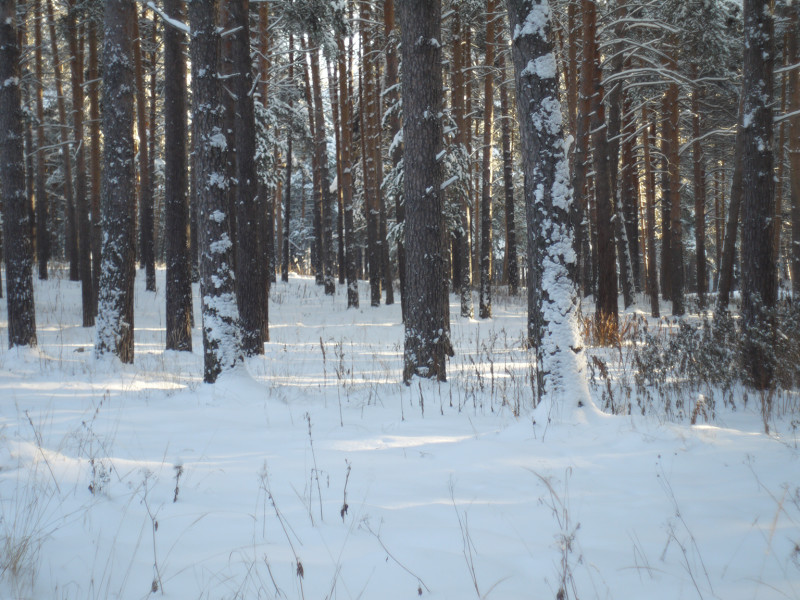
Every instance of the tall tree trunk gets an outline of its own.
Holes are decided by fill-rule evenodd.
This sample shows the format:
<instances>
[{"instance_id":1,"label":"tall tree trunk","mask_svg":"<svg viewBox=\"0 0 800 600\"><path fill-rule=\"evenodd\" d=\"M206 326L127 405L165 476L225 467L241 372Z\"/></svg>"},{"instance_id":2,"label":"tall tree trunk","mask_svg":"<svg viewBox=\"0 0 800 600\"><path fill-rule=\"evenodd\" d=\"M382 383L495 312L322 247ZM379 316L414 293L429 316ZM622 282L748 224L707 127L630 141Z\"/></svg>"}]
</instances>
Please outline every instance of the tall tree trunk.
<instances>
[{"instance_id":1,"label":"tall tree trunk","mask_svg":"<svg viewBox=\"0 0 800 600\"><path fill-rule=\"evenodd\" d=\"M672 300L672 240L670 211L671 205L671 180L669 170L670 132L666 92L662 98L661 125L661 255L661 289L663 300Z\"/></svg>"},{"instance_id":2,"label":"tall tree trunk","mask_svg":"<svg viewBox=\"0 0 800 600\"><path fill-rule=\"evenodd\" d=\"M324 290L327 295L335 295L335 278L333 268L333 225L328 162L323 101L321 87L320 64L320 56L321 48L311 50L311 72L315 114L315 150L317 157L317 167L320 173L320 194L322 229L321 261L324 277Z\"/></svg>"},{"instance_id":3,"label":"tall tree trunk","mask_svg":"<svg viewBox=\"0 0 800 600\"><path fill-rule=\"evenodd\" d=\"M332 112L335 143L336 180L336 199L335 204L337 208L336 222L337 234L337 258L336 262L339 285L346 284L346 273L344 249L344 230L343 187L342 152L342 128L338 87L338 79L335 65L328 59L326 63Z\"/></svg>"},{"instance_id":4,"label":"tall tree trunk","mask_svg":"<svg viewBox=\"0 0 800 600\"><path fill-rule=\"evenodd\" d=\"M153 187L151 180L148 140L148 107L145 91L141 42L137 17L134 21L133 51L134 55L134 69L136 84L136 102L137 128L139 163L139 249L140 265L145 271L146 290L155 291L154 219L153 208ZM165 76L165 86L171 88L172 93L176 92L175 87L179 87L180 83L172 82ZM175 67L170 65L165 55L165 69L175 74ZM168 161L172 151L171 146L167 144L170 149L166 156ZM168 33L165 29L165 45ZM171 49L174 57L175 49Z\"/></svg>"},{"instance_id":5,"label":"tall tree trunk","mask_svg":"<svg viewBox=\"0 0 800 600\"><path fill-rule=\"evenodd\" d=\"M791 91L790 112L795 113L790 122L790 145L789 149L790 165L790 179L792 236L791 255L790 253L793 297L796 303L800 297L800 113L800 70L795 69L791 72L789 84ZM800 41L800 5L794 3L791 15L794 35L790 36L787 50L790 56L789 60L790 64L796 64L800 58L798 48Z\"/></svg>"},{"instance_id":6,"label":"tall tree trunk","mask_svg":"<svg viewBox=\"0 0 800 600\"><path fill-rule=\"evenodd\" d=\"M353 143L352 136L352 107L351 96L348 90L348 71L344 41L340 35L337 39L338 51L337 57L340 110L342 126L342 181L344 233L345 239L345 266L347 285L347 308L358 308L359 304L358 285L358 279L354 233L353 181L352 172L352 158L351 151Z\"/></svg>"},{"instance_id":7,"label":"tall tree trunk","mask_svg":"<svg viewBox=\"0 0 800 600\"><path fill-rule=\"evenodd\" d=\"M221 83L218 74L220 47L220 33L216 23L219 0L189 0L188 9L191 33L190 48L192 71L192 89L195 106L204 107L193 115L196 138L193 166L196 172L198 211L198 241L203 332L204 364L204 382L213 383L220 373L235 366L242 358L238 326L238 312L232 267L234 250L229 235L231 218L226 188L230 183L221 175L226 172L226 144L220 142L225 139L222 130L224 125Z\"/></svg>"},{"instance_id":8,"label":"tall tree trunk","mask_svg":"<svg viewBox=\"0 0 800 600\"><path fill-rule=\"evenodd\" d=\"M49 204L46 189L46 165L44 151L45 143L43 92L42 27L42 19L41 0L34 0L34 57L36 81L36 87L35 91L37 124L36 131L36 173L35 184L36 206L36 250L38 262L38 273L39 279L44 280L48 279L48 261L50 257Z\"/></svg>"},{"instance_id":9,"label":"tall tree trunk","mask_svg":"<svg viewBox=\"0 0 800 600\"><path fill-rule=\"evenodd\" d=\"M639 219L639 188L637 180L635 147L636 143L636 115L632 107L630 95L626 93L623 98L623 120L621 150L620 188L619 192L620 206L623 217L630 259L630 267L634 292L640 292L642 288L641 277L642 263L639 250L640 242Z\"/></svg>"},{"instance_id":10,"label":"tall tree trunk","mask_svg":"<svg viewBox=\"0 0 800 600\"><path fill-rule=\"evenodd\" d=\"M656 251L655 230L655 179L653 166L651 158L651 139L655 138L655 123L651 123L647 103L642 103L642 138L646 202L647 244L647 266L648 288L651 306L651 316L655 318L660 317L659 293L658 284L658 267Z\"/></svg>"},{"instance_id":11,"label":"tall tree trunk","mask_svg":"<svg viewBox=\"0 0 800 600\"><path fill-rule=\"evenodd\" d=\"M470 129L466 109L466 86L465 72L467 49L460 11L456 11L453 17L453 41L452 106L453 116L457 130L454 141L456 151L461 153L465 159L466 172L462 175L468 180L465 184L466 191L462 193L459 203L460 220L454 240L454 272L457 268L459 273L454 273L454 279L458 284L458 291L460 298L460 313L462 317L472 318L474 314L472 294L472 274L470 238L471 223L469 202L470 158L467 149Z\"/></svg>"},{"instance_id":12,"label":"tall tree trunk","mask_svg":"<svg viewBox=\"0 0 800 600\"><path fill-rule=\"evenodd\" d=\"M2 172L0 195L3 199L3 220L5 244L5 256L9 347L20 346L36 346L37 342L32 269L33 253L29 209L27 205L24 164L23 131L23 112L21 104L20 77L20 49L18 43L16 23L16 5L14 0L0 0L0 83L0 142L0 168Z\"/></svg>"},{"instance_id":13,"label":"tall tree trunk","mask_svg":"<svg viewBox=\"0 0 800 600\"><path fill-rule=\"evenodd\" d=\"M66 113L66 101L63 88L63 83L59 48L52 0L47 0L47 14L51 53L53 64L59 122L60 141L62 149L64 176L63 190L66 201L65 214L65 251L69 264L69 276L71 281L79 281L78 241L73 188L72 164L70 144L70 130Z\"/></svg>"},{"instance_id":14,"label":"tall tree trunk","mask_svg":"<svg viewBox=\"0 0 800 600\"><path fill-rule=\"evenodd\" d=\"M133 21L136 17L134 1L130 0L106 0L104 18L103 67L103 91L104 105L102 125L104 151L101 206L103 227L103 239L101 273L98 308L96 351L99 357L113 352L123 363L132 363L134 358L134 330L133 291L135 264L135 185L133 129L134 117L132 91L134 87L134 70L131 41L133 37Z\"/></svg>"},{"instance_id":15,"label":"tall tree trunk","mask_svg":"<svg viewBox=\"0 0 800 600\"><path fill-rule=\"evenodd\" d=\"M693 141L692 145L693 159L693 185L695 201L695 234L697 291L699 308L704 309L706 305L707 279L706 254L706 218L705 213L706 195L705 172L704 159L700 137L701 133L700 106L702 91L697 85L692 92L692 100ZM695 70L695 80L698 74Z\"/></svg>"},{"instance_id":16,"label":"tall tree trunk","mask_svg":"<svg viewBox=\"0 0 800 600\"><path fill-rule=\"evenodd\" d=\"M737 130L734 154L734 163L730 195L720 268L717 306L717 310L724 312L728 310L729 300L733 278L733 266L736 249L736 240L739 222L739 216L743 194L742 186L743 176L744 128L744 100L743 95L740 101Z\"/></svg>"},{"instance_id":17,"label":"tall tree trunk","mask_svg":"<svg viewBox=\"0 0 800 600\"><path fill-rule=\"evenodd\" d=\"M594 0L582 0L584 32L584 56L585 66L592 69L592 87L590 129L593 146L593 161L595 176L595 195L597 230L598 278L597 308L598 316L611 330L616 330L618 319L618 295L614 233L612 220L613 210L609 166L608 142L603 99L603 88L600 81L599 62L599 53L596 36L596 4Z\"/></svg>"},{"instance_id":18,"label":"tall tree trunk","mask_svg":"<svg viewBox=\"0 0 800 600\"><path fill-rule=\"evenodd\" d=\"M100 102L99 98L100 88L100 78L98 60L98 32L95 20L89 20L88 37L89 47L87 91L89 99L89 134L90 144L89 163L90 185L90 202L92 218L92 270L93 292L93 311L97 316L97 308L100 274L102 235L102 231L100 215L101 179Z\"/></svg>"},{"instance_id":19,"label":"tall tree trunk","mask_svg":"<svg viewBox=\"0 0 800 600\"><path fill-rule=\"evenodd\" d=\"M555 401L570 403L564 407L574 411L591 403L585 375L586 364L577 326L578 305L572 239L568 159L563 134L555 61L552 46L547 4L534 0L507 0L513 45L512 50L516 79L518 112L525 178L526 213L528 228L528 335L537 355L538 400L547 398L558 412L561 408ZM539 23L539 27L528 27L530 22Z\"/></svg>"},{"instance_id":20,"label":"tall tree trunk","mask_svg":"<svg viewBox=\"0 0 800 600\"><path fill-rule=\"evenodd\" d=\"M667 143L667 151L666 156L668 168L669 188L668 200L670 227L670 260L672 313L679 316L685 314L683 251L680 188L679 127L679 112L678 99L679 91L677 83L671 82L668 86L665 96L665 135ZM677 72L677 62L671 55L668 60L668 68ZM674 45L677 46L677 41L673 40Z\"/></svg>"},{"instance_id":21,"label":"tall tree trunk","mask_svg":"<svg viewBox=\"0 0 800 600\"><path fill-rule=\"evenodd\" d=\"M773 19L769 0L744 0L745 39L743 85L744 113L747 117L743 131L743 165L742 186L743 190L742 281L742 308L745 337L744 358L750 384L757 389L766 390L772 384L773 366L769 358L771 345L774 341L774 318L770 313L777 300L776 268L773 251L775 186L773 170L773 85L772 81L774 58Z\"/></svg>"},{"instance_id":22,"label":"tall tree trunk","mask_svg":"<svg viewBox=\"0 0 800 600\"><path fill-rule=\"evenodd\" d=\"M406 206L406 283L409 300L405 324L403 380L407 382L415 375L446 380L446 356L453 353L449 338L447 277L445 270L446 234L443 215L444 194L442 190L443 168L437 158L443 148L443 127L440 113L443 103L441 28L441 0L406 0L399 4L399 18L402 35L401 49L403 62L402 91L404 106L404 195Z\"/></svg>"},{"instance_id":23,"label":"tall tree trunk","mask_svg":"<svg viewBox=\"0 0 800 600\"><path fill-rule=\"evenodd\" d=\"M393 109L388 117L389 137L392 142L390 157L393 169L397 168L403 154L402 143L394 143L395 139L400 135L402 126L399 108L399 89L398 75L399 71L398 46L398 33L395 26L395 19L394 0L384 0L384 33L386 38L385 69L385 91L386 111ZM397 237L396 246L402 319L405 320L406 308L404 299L405 291L405 250L402 236ZM395 219L398 226L403 222L404 214L404 208L400 194L394 198L395 206Z\"/></svg>"},{"instance_id":24,"label":"tall tree trunk","mask_svg":"<svg viewBox=\"0 0 800 600\"><path fill-rule=\"evenodd\" d=\"M501 83L500 88L501 122L502 138L503 174L505 205L505 223L506 227L505 256L505 273L510 295L517 295L519 283L517 257L513 176L513 162L511 144L511 126L506 85ZM504 81L506 77L505 60L502 54L498 57L499 71Z\"/></svg>"},{"instance_id":25,"label":"tall tree trunk","mask_svg":"<svg viewBox=\"0 0 800 600\"><path fill-rule=\"evenodd\" d=\"M492 317L491 285L493 272L492 223L492 174L491 163L494 110L494 100L495 38L496 0L487 0L485 67L484 82L483 139L481 173L481 212L480 263L479 316L484 319Z\"/></svg>"},{"instance_id":26,"label":"tall tree trunk","mask_svg":"<svg viewBox=\"0 0 800 600\"><path fill-rule=\"evenodd\" d=\"M184 34L175 27L165 27L164 35L165 88L164 93L165 144L168 149L165 158L165 207L166 229L165 233L166 259L166 350L192 351L191 329L192 296L191 287L191 266L189 242L188 172L187 165L187 109L186 64L183 54ZM183 0L166 0L164 5L167 16L179 22L183 21L185 9Z\"/></svg>"},{"instance_id":27,"label":"tall tree trunk","mask_svg":"<svg viewBox=\"0 0 800 600\"><path fill-rule=\"evenodd\" d=\"M266 294L265 271L266 267L263 263L261 247L263 242L261 238L264 199L258 197L255 158L256 143L253 99L251 92L253 85L252 64L250 50L249 0L233 0L227 3L231 19L237 29L231 35L233 68L235 75L232 86L235 97L236 117L234 130L236 150L236 230L236 266L237 294L241 324L243 352L249 356L264 353L265 333L268 321L268 299Z\"/></svg>"},{"instance_id":28,"label":"tall tree trunk","mask_svg":"<svg viewBox=\"0 0 800 600\"><path fill-rule=\"evenodd\" d=\"M313 239L311 251L311 263L317 285L324 285L324 271L322 258L323 240L321 172L319 165L319 155L316 149L316 121L312 87L307 57L310 53L308 45L303 37L301 40L303 51L303 67L304 89L309 121L309 131L311 138L314 142L314 148L311 159L313 188L312 194L313 210L312 220L313 232Z\"/></svg>"},{"instance_id":29,"label":"tall tree trunk","mask_svg":"<svg viewBox=\"0 0 800 600\"><path fill-rule=\"evenodd\" d=\"M293 153L292 145L293 139L291 129L287 127L287 144L285 178L284 186L285 190L285 201L283 222L284 226L282 259L281 278L283 282L288 282L290 259L291 205ZM294 39L291 33L289 39L288 59L289 63L288 68L288 78L290 83L294 85Z\"/></svg>"},{"instance_id":30,"label":"tall tree trunk","mask_svg":"<svg viewBox=\"0 0 800 600\"><path fill-rule=\"evenodd\" d=\"M84 78L83 37L78 29L76 0L69 0L69 9L67 15L67 34L70 54L73 124L73 133L76 145L75 152L75 201L78 230L79 274L80 272L83 322L84 327L94 326L95 322L91 258L91 230L87 189L87 176L83 130L84 102L85 97L83 87Z\"/></svg>"}]
</instances>

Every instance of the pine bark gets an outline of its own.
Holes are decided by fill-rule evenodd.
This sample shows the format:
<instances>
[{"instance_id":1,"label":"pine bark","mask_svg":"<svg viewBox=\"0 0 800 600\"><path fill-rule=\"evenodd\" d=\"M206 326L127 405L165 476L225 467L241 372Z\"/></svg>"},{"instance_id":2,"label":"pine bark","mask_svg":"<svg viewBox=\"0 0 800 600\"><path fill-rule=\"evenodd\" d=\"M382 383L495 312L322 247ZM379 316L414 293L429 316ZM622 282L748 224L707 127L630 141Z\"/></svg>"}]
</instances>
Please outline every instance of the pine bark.
<instances>
[{"instance_id":1,"label":"pine bark","mask_svg":"<svg viewBox=\"0 0 800 600\"><path fill-rule=\"evenodd\" d=\"M231 182L226 178L227 164L226 154L228 147L223 133L225 109L221 99L222 89L218 73L220 54L220 34L216 21L219 0L189 0L188 11L191 32L190 49L192 68L192 92L196 109L193 116L196 139L193 167L196 172L198 211L198 247L203 329L204 381L212 384L223 371L234 367L242 358L238 327L238 313L233 265L233 246L229 235L232 218L227 190Z\"/></svg>"},{"instance_id":2,"label":"pine bark","mask_svg":"<svg viewBox=\"0 0 800 600\"><path fill-rule=\"evenodd\" d=\"M189 240L188 174L187 155L187 106L186 65L183 53L184 34L175 27L166 27L164 31L164 60L165 66L164 117L165 142L167 150L165 157L165 221L166 293L166 350L192 351L191 329L192 298L191 287L191 266ZM167 15L180 23L184 20L185 7L183 0L165 0L164 7Z\"/></svg>"},{"instance_id":3,"label":"pine bark","mask_svg":"<svg viewBox=\"0 0 800 600\"><path fill-rule=\"evenodd\" d=\"M37 123L36 130L36 174L35 178L36 214L36 251L38 262L38 277L42 280L48 279L48 263L50 256L49 203L46 188L46 166L44 148L46 144L45 137L43 92L42 25L42 13L41 0L34 0L34 70L36 77L35 102Z\"/></svg>"},{"instance_id":4,"label":"pine bark","mask_svg":"<svg viewBox=\"0 0 800 600\"><path fill-rule=\"evenodd\" d=\"M90 20L88 27L88 73L87 92L89 99L89 138L90 142L89 163L90 202L92 218L91 226L93 299L93 311L97 316L97 309L100 274L102 236L100 200L101 194L101 156L100 125L101 121L99 96L100 90L100 78L98 60L98 35L97 26L94 20Z\"/></svg>"},{"instance_id":5,"label":"pine bark","mask_svg":"<svg viewBox=\"0 0 800 600\"><path fill-rule=\"evenodd\" d=\"M441 0L408 0L399 4L398 18L402 35L401 48L403 64L402 91L404 106L404 195L406 207L406 282L408 297L408 309L405 324L403 380L408 383L414 375L446 381L446 357L453 354L449 338L447 278L445 268L446 241L443 214L444 194L442 190L443 168L437 157L443 148L443 127L440 112L443 102L441 27Z\"/></svg>"},{"instance_id":6,"label":"pine bark","mask_svg":"<svg viewBox=\"0 0 800 600\"><path fill-rule=\"evenodd\" d=\"M133 45L136 88L136 119L139 161L139 249L140 265L145 271L146 290L155 291L154 215L153 190L151 179L148 140L148 104L145 91L142 53L138 17L134 22L134 36ZM165 77L165 86L174 94L180 84L170 81L169 77ZM175 66L170 64L165 55L165 72L168 68L175 75ZM169 33L165 29L165 45ZM171 151L165 156L168 160Z\"/></svg>"},{"instance_id":7,"label":"pine bark","mask_svg":"<svg viewBox=\"0 0 800 600\"><path fill-rule=\"evenodd\" d=\"M103 72L103 89L104 107L102 121L104 144L101 201L103 236L99 290L96 349L98 356L114 353L123 363L132 363L134 359L134 330L133 291L135 264L135 186L133 130L134 116L132 91L134 87L134 69L132 52L133 20L136 16L134 2L130 0L106 0L104 16Z\"/></svg>"},{"instance_id":8,"label":"pine bark","mask_svg":"<svg viewBox=\"0 0 800 600\"><path fill-rule=\"evenodd\" d=\"M236 114L234 132L236 148L236 271L237 293L242 334L242 347L245 354L249 356L264 353L265 332L268 321L268 305L266 291L266 267L262 260L261 222L264 202L257 194L257 178L255 162L255 122L253 100L251 93L253 80L250 47L249 0L233 0L228 3L230 18L236 29L231 35L233 69L235 74L232 84L235 100Z\"/></svg>"},{"instance_id":9,"label":"pine bark","mask_svg":"<svg viewBox=\"0 0 800 600\"><path fill-rule=\"evenodd\" d=\"M769 0L744 0L745 36L743 90L745 123L743 129L743 165L742 186L744 191L742 206L743 229L742 240L742 308L745 337L744 359L751 386L764 391L772 384L773 366L769 358L770 348L774 342L774 317L770 314L777 300L777 281L773 245L775 223L774 216L775 193L773 145L773 85L772 80L774 60L773 19Z\"/></svg>"},{"instance_id":10,"label":"pine bark","mask_svg":"<svg viewBox=\"0 0 800 600\"><path fill-rule=\"evenodd\" d=\"M702 143L700 139L701 131L700 109L701 91L697 86L692 92L692 113L693 141L692 145L693 159L693 187L694 193L696 264L696 271L698 304L701 309L706 307L707 277L706 254L706 191L704 157Z\"/></svg>"},{"instance_id":11,"label":"pine bark","mask_svg":"<svg viewBox=\"0 0 800 600\"><path fill-rule=\"evenodd\" d=\"M515 296L518 292L519 280L516 235L515 214L515 205L513 179L513 161L511 143L511 123L508 102L508 93L505 84L500 84L500 91L503 169L503 181L505 204L505 227L506 231L505 250L505 273L510 295ZM501 56L498 61L501 78L506 79L505 66L505 59Z\"/></svg>"},{"instance_id":12,"label":"pine bark","mask_svg":"<svg viewBox=\"0 0 800 600\"><path fill-rule=\"evenodd\" d=\"M507 0L512 41L523 164L525 179L526 217L528 229L528 335L537 355L537 399L561 400L574 409L587 405L590 401L584 374L585 358L577 327L578 304L575 259L572 242L572 195L569 188L569 170L562 124L556 70L547 3L534 0Z\"/></svg>"},{"instance_id":13,"label":"pine bark","mask_svg":"<svg viewBox=\"0 0 800 600\"><path fill-rule=\"evenodd\" d=\"M483 319L492 317L492 302L491 287L493 271L492 226L492 175L491 162L494 113L494 104L495 36L496 0L487 0L485 66L484 83L483 140L481 170L481 200L480 275L479 298L479 317Z\"/></svg>"},{"instance_id":14,"label":"pine bark","mask_svg":"<svg viewBox=\"0 0 800 600\"><path fill-rule=\"evenodd\" d=\"M291 206L293 154L293 137L290 129L287 129L287 147L284 188L285 192L283 223L284 227L282 256L281 277L282 281L288 282L290 258ZM290 83L294 84L294 39L291 33L289 37L288 60L288 78Z\"/></svg>"},{"instance_id":15,"label":"pine bark","mask_svg":"<svg viewBox=\"0 0 800 600\"><path fill-rule=\"evenodd\" d=\"M18 43L16 21L16 3L12 0L0 0L0 167L2 171L0 194L3 200L3 224L4 234L9 347L20 346L36 346L37 342L32 268L33 250L29 209L27 203L24 163L23 132L23 112L21 102L20 77L20 48Z\"/></svg>"},{"instance_id":16,"label":"pine bark","mask_svg":"<svg viewBox=\"0 0 800 600\"><path fill-rule=\"evenodd\" d=\"M800 113L800 69L794 69L790 75L789 81L790 91L790 112L795 114L789 121L790 135L789 158L790 164L790 184L792 239L790 258L793 298L797 301L800 297ZM792 30L794 34L790 36L787 49L790 64L796 64L800 58L800 38L800 5L795 4L791 13Z\"/></svg>"},{"instance_id":17,"label":"pine bark","mask_svg":"<svg viewBox=\"0 0 800 600\"><path fill-rule=\"evenodd\" d=\"M655 178L651 154L651 140L655 138L655 123L650 122L649 111L645 102L641 108L642 116L642 140L645 182L644 186L646 197L647 251L647 284L651 307L651 316L655 318L660 317L658 266L656 248L655 223Z\"/></svg>"},{"instance_id":18,"label":"pine bark","mask_svg":"<svg viewBox=\"0 0 800 600\"><path fill-rule=\"evenodd\" d=\"M668 168L669 190L667 197L669 209L670 233L670 274L672 309L673 315L679 316L685 314L683 248L680 191L679 124L679 112L678 99L679 91L677 83L673 82L668 85L665 97L665 136L667 143L667 149L666 156ZM674 57L670 56L668 66L672 71L677 71L677 64Z\"/></svg>"}]
</instances>

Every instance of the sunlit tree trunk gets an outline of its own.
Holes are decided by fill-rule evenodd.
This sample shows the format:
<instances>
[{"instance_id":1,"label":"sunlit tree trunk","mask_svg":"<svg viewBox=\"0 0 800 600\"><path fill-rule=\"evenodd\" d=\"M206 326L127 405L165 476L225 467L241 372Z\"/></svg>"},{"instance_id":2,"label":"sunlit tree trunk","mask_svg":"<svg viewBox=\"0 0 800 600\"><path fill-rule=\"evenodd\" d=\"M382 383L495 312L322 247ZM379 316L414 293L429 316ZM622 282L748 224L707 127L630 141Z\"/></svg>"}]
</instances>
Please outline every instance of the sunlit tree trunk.
<instances>
[{"instance_id":1,"label":"sunlit tree trunk","mask_svg":"<svg viewBox=\"0 0 800 600\"><path fill-rule=\"evenodd\" d=\"M103 74L103 91L104 105L102 127L104 143L101 203L103 234L96 340L95 348L99 357L112 352L124 363L132 363L134 358L134 326L133 293L135 262L135 187L133 131L134 117L133 103L134 69L132 52L133 20L136 16L134 0L106 0L104 17Z\"/></svg>"},{"instance_id":2,"label":"sunlit tree trunk","mask_svg":"<svg viewBox=\"0 0 800 600\"><path fill-rule=\"evenodd\" d=\"M88 27L88 73L87 92L89 99L89 130L90 148L89 159L91 220L93 301L93 309L96 317L100 276L102 233L100 203L101 191L101 144L100 125L101 121L100 110L100 78L98 60L98 33L97 26L94 20L90 20Z\"/></svg>"},{"instance_id":3,"label":"sunlit tree trunk","mask_svg":"<svg viewBox=\"0 0 800 600\"><path fill-rule=\"evenodd\" d=\"M651 141L655 136L655 123L651 123L647 103L642 104L642 139L646 202L647 244L647 267L648 289L651 307L651 316L658 318L660 314L658 277L658 266L656 248L655 225L655 178L651 154Z\"/></svg>"},{"instance_id":4,"label":"sunlit tree trunk","mask_svg":"<svg viewBox=\"0 0 800 600\"><path fill-rule=\"evenodd\" d=\"M480 208L481 222L480 255L479 317L484 319L492 317L492 300L491 287L493 271L492 226L492 175L491 162L494 113L494 99L495 41L496 0L487 0L485 68L484 81L483 140L481 170L481 204Z\"/></svg>"}]
</instances>

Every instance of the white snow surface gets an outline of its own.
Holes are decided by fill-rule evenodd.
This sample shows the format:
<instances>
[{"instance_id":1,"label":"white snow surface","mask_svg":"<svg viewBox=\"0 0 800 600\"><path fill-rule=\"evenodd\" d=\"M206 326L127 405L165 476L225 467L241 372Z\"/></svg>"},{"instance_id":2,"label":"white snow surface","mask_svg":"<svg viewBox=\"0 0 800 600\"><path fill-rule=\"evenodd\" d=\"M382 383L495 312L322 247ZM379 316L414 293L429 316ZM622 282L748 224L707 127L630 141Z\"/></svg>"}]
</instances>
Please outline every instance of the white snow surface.
<instances>
[{"instance_id":1,"label":"white snow surface","mask_svg":"<svg viewBox=\"0 0 800 600\"><path fill-rule=\"evenodd\" d=\"M456 352L448 367L448 384L414 380L410 388L401 384L403 330L399 305L369 308L368 287L361 282L362 309L347 311L344 285L330 298L309 278L296 276L271 288L270 337L264 356L249 359L212 385L202 384L202 347L198 291L195 285L194 353L164 352L164 270L160 270L157 293L145 292L143 276L136 280L136 358L133 366L94 360L94 330L81 328L80 285L61 274L35 285L40 348L8 350L6 300L0 302L0 598L293 598L438 598L555 598L566 562L570 597L655 600L800 598L800 470L795 415L774 418L766 436L755 402L717 409L716 421L695 426L667 421L657 415L594 418L589 424L549 421L531 405L529 352L520 347L526 324L524 298L495 298L492 321L459 318L458 296L451 296L452 337ZM15 573L7 568L10 548L20 548L23 540L31 542Z\"/></svg>"}]
</instances>

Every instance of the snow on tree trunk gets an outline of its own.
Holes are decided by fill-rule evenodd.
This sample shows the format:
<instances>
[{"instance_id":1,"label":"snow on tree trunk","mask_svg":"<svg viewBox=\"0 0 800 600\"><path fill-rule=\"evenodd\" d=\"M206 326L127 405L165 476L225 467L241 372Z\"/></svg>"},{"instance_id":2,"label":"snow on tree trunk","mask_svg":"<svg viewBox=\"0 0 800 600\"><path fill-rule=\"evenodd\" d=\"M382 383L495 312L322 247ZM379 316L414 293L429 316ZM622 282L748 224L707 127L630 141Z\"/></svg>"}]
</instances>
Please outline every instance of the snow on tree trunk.
<instances>
[{"instance_id":1,"label":"snow on tree trunk","mask_svg":"<svg viewBox=\"0 0 800 600\"><path fill-rule=\"evenodd\" d=\"M407 0L399 4L398 16L401 30L404 163L405 226L407 311L405 323L404 362L403 380L407 382L415 375L446 380L446 355L453 355L450 342L447 305L448 297L445 263L446 244L443 213L444 195L442 190L443 164L437 159L443 148L442 104L443 96L440 0Z\"/></svg>"},{"instance_id":2,"label":"snow on tree trunk","mask_svg":"<svg viewBox=\"0 0 800 600\"><path fill-rule=\"evenodd\" d=\"M132 364L134 357L134 317L133 304L135 224L135 188L133 126L133 106L134 70L131 41L133 32L132 21L135 17L135 5L133 0L107 0L105 4L103 56L103 103L102 130L105 143L101 199L103 238L96 335L96 350L98 357L112 352L123 362Z\"/></svg>"},{"instance_id":3,"label":"snow on tree trunk","mask_svg":"<svg viewBox=\"0 0 800 600\"><path fill-rule=\"evenodd\" d=\"M528 239L528 334L537 356L538 398L546 401L544 408L547 412L563 410L564 417L579 407L592 407L585 375L585 357L577 326L577 274L574 268L576 257L573 245L573 223L570 216L573 201L558 93L556 62L551 39L550 8L547 0L507 0L512 39L512 54L514 63L523 161Z\"/></svg>"},{"instance_id":4,"label":"snow on tree trunk","mask_svg":"<svg viewBox=\"0 0 800 600\"><path fill-rule=\"evenodd\" d=\"M744 66L742 97L744 102L743 123L743 157L742 186L744 191L742 206L743 231L742 236L742 306L745 334L744 358L751 385L761 390L770 388L773 368L769 357L774 331L774 321L770 313L777 300L777 283L775 257L772 248L775 224L774 214L775 184L773 169L773 84L772 80L774 57L773 21L769 0L744 0L745 35Z\"/></svg>"},{"instance_id":5,"label":"snow on tree trunk","mask_svg":"<svg viewBox=\"0 0 800 600\"><path fill-rule=\"evenodd\" d=\"M233 248L229 233L232 226L228 208L227 143L223 132L224 108L221 98L221 85L217 68L219 55L220 33L216 26L218 0L190 0L188 6L191 33L190 50L192 69L192 90L196 107L193 119L197 137L193 158L197 184L198 216L198 241L204 353L204 382L213 383L221 372L234 366L241 360L242 353L239 335L239 318L233 269Z\"/></svg>"},{"instance_id":6,"label":"snow on tree trunk","mask_svg":"<svg viewBox=\"0 0 800 600\"><path fill-rule=\"evenodd\" d=\"M33 248L30 233L30 216L26 204L26 191L23 156L23 114L21 103L19 58L20 50L17 41L15 0L0 0L0 168L2 172L0 196L3 200L3 215L7 297L9 346L35 346L37 342L32 273Z\"/></svg>"}]
</instances>

